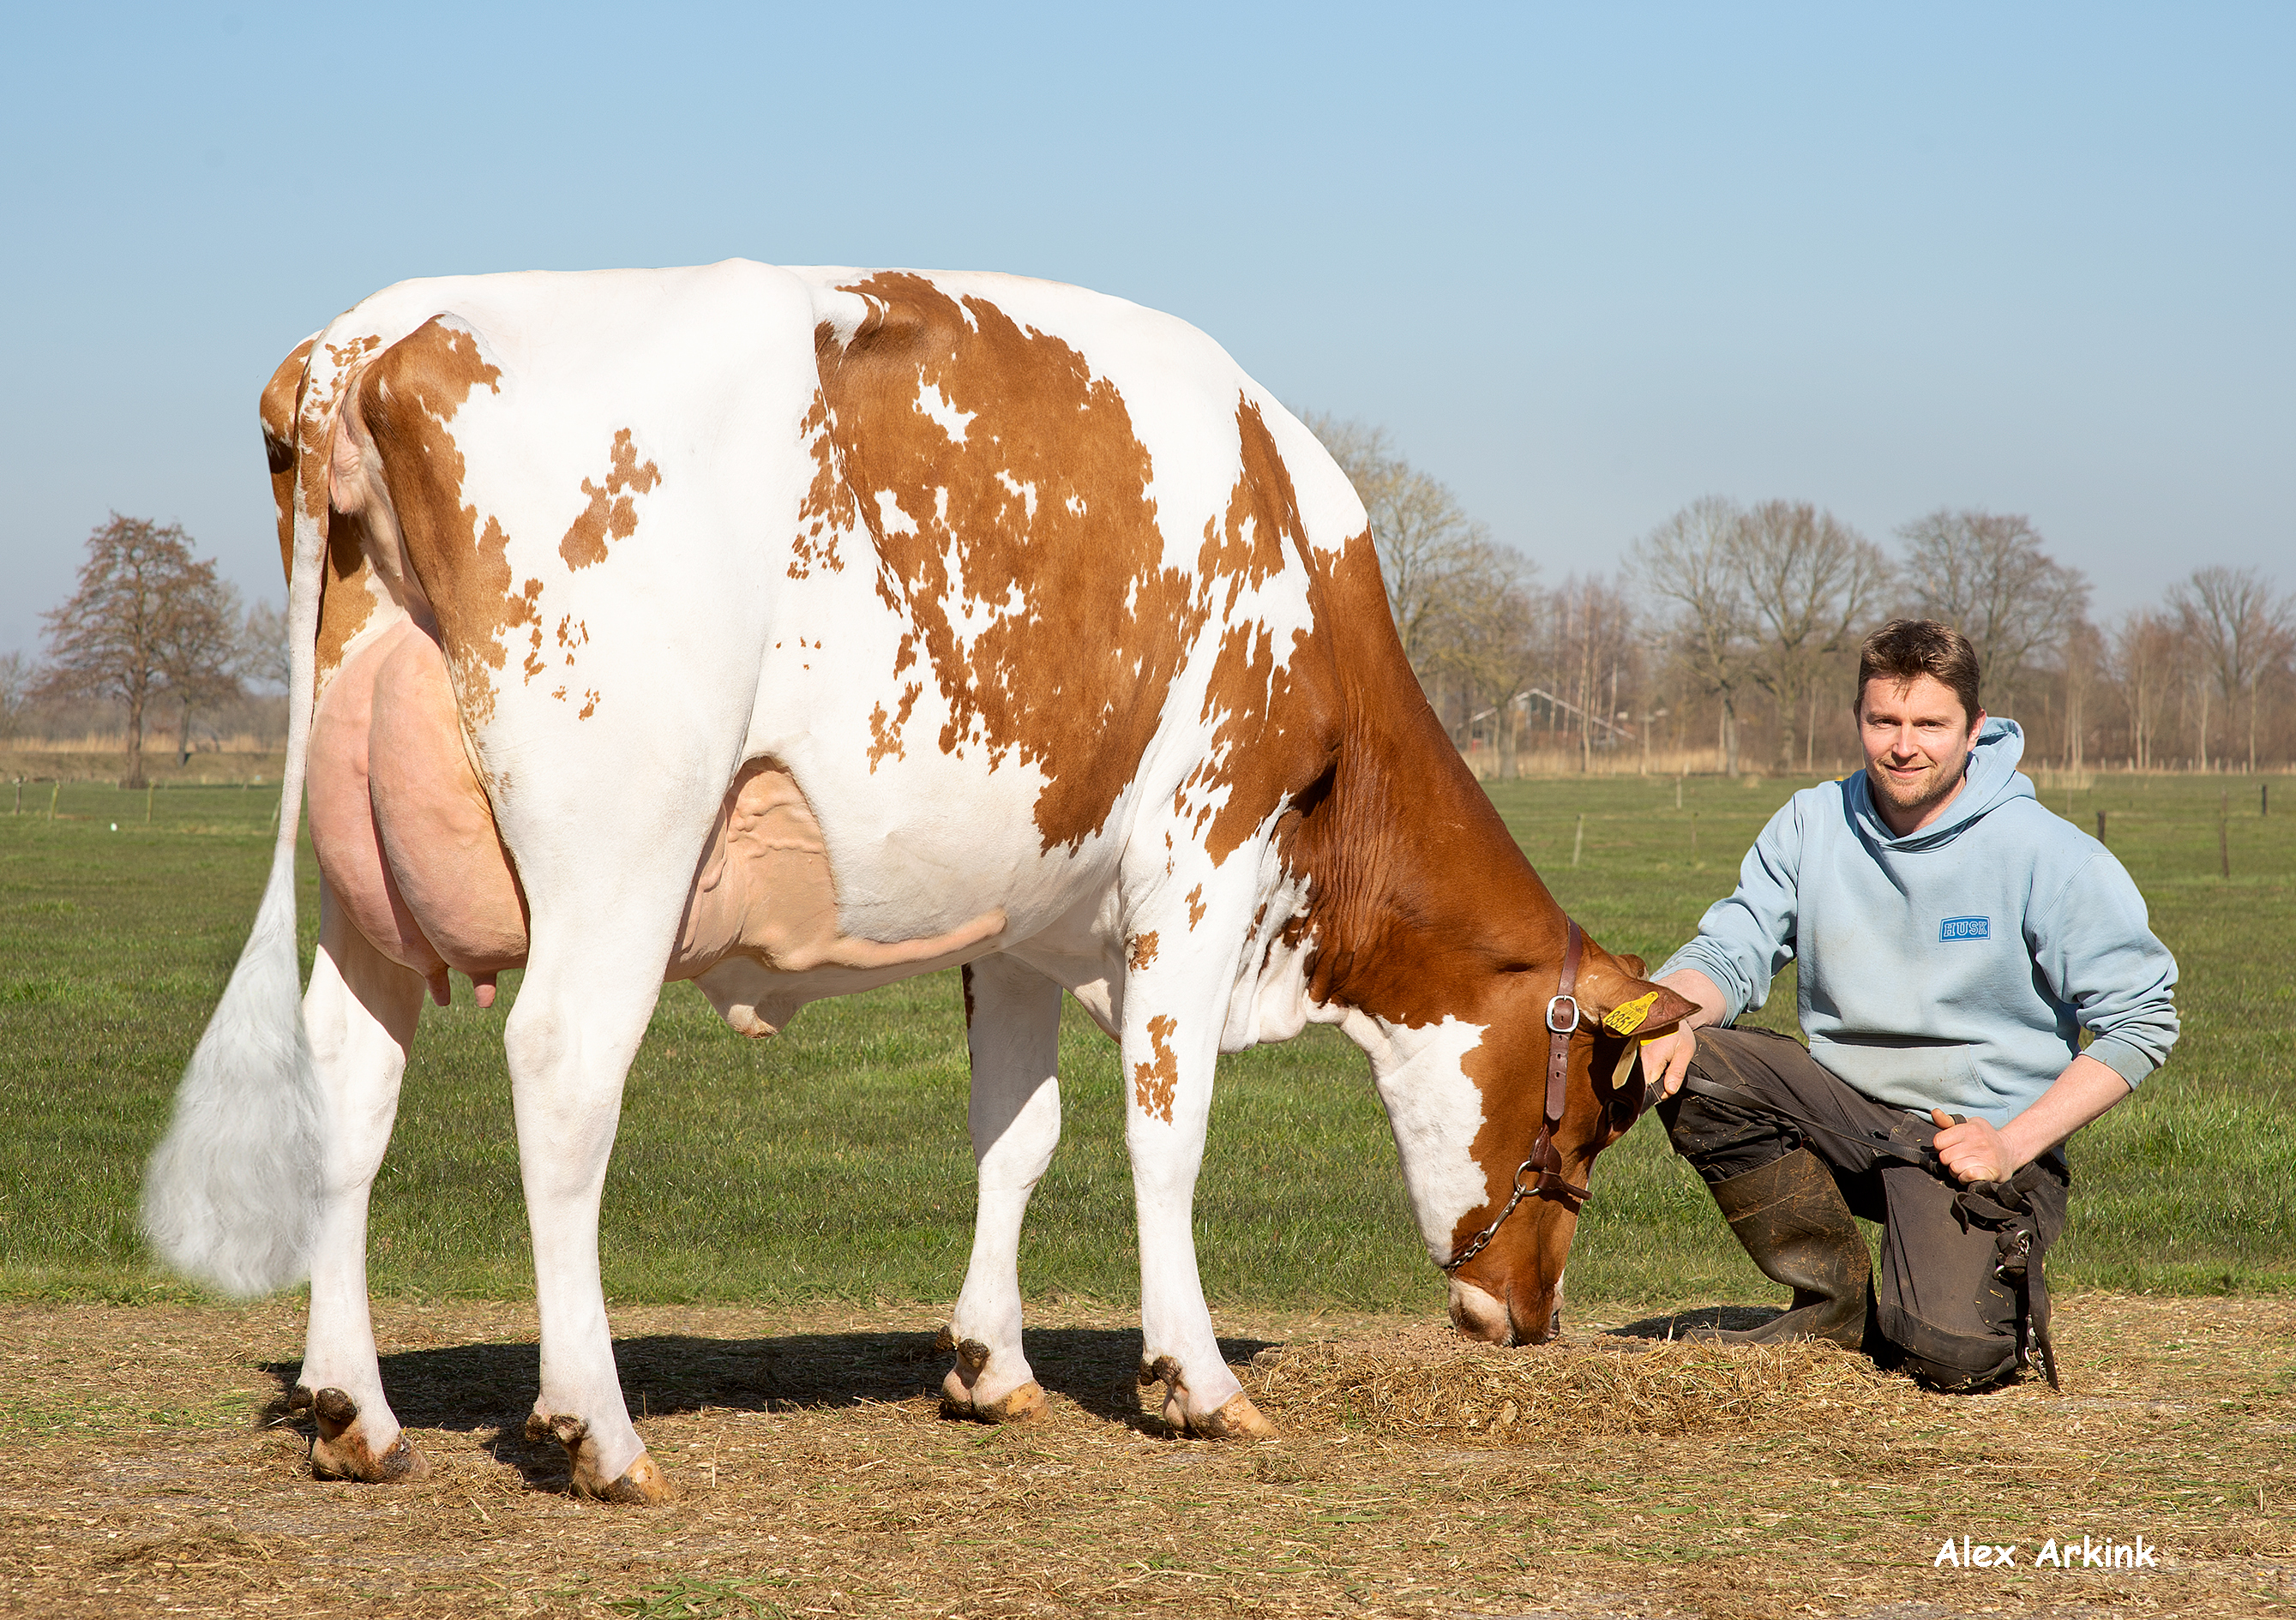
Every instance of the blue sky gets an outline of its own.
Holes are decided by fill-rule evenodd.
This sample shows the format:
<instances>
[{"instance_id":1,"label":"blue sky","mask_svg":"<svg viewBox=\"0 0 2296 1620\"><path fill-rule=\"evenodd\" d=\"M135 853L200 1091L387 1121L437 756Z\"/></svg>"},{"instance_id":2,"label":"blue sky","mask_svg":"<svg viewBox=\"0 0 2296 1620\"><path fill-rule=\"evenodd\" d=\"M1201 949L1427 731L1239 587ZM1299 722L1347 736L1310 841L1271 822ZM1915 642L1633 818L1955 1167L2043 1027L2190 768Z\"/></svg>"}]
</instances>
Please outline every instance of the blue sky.
<instances>
[{"instance_id":1,"label":"blue sky","mask_svg":"<svg viewBox=\"0 0 2296 1620\"><path fill-rule=\"evenodd\" d=\"M246 592L280 592L254 400L277 358L342 307L400 277L487 270L758 259L1005 269L1094 285L1193 320L1288 403L1376 421L1553 580L1616 566L1629 541L1700 494L1814 499L1887 544L1896 526L1943 503L2021 511L2095 581L2101 616L2151 601L2198 563L2262 564L2296 585L2296 8L2053 6L967 7L260 7L236 4L20 10L0 61L0 650L37 647L39 610L67 593L84 536L112 510L182 522Z\"/></svg>"}]
</instances>

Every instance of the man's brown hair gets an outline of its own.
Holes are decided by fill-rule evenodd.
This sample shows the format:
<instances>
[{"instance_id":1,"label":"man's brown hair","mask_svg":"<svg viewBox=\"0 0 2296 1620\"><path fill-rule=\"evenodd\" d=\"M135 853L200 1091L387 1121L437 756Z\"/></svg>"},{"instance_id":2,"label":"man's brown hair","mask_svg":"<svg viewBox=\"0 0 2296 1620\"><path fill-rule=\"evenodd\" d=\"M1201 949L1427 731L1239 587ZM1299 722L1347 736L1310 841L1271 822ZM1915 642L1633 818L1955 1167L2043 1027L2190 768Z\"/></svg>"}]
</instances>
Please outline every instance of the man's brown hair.
<instances>
[{"instance_id":1,"label":"man's brown hair","mask_svg":"<svg viewBox=\"0 0 2296 1620\"><path fill-rule=\"evenodd\" d=\"M1862 713L1863 694L1868 683L1877 678L1901 684L1923 675L1931 675L1950 689L1963 704L1965 723L1972 723L1979 713L1980 665L1973 645L1956 628L1941 622L1922 619L1896 619L1873 633L1862 645L1854 713Z\"/></svg>"}]
</instances>

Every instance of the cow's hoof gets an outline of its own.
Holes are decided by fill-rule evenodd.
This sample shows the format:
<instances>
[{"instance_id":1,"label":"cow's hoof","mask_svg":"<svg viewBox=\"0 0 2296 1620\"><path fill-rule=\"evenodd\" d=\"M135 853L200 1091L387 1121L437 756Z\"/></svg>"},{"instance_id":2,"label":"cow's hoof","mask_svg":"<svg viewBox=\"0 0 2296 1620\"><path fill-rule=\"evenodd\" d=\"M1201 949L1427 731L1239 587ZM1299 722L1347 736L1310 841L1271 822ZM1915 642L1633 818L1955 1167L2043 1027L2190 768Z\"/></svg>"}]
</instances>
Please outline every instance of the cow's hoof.
<instances>
[{"instance_id":1,"label":"cow's hoof","mask_svg":"<svg viewBox=\"0 0 2296 1620\"><path fill-rule=\"evenodd\" d=\"M523 1434L531 1444L555 1438L565 1450L570 1462L570 1490L575 1496L605 1502L630 1505L653 1505L672 1501L676 1493L668 1476L644 1451L614 1479L604 1480L596 1463L596 1448L585 1420L564 1413L545 1419L538 1413L529 1416Z\"/></svg>"},{"instance_id":2,"label":"cow's hoof","mask_svg":"<svg viewBox=\"0 0 2296 1620\"><path fill-rule=\"evenodd\" d=\"M1009 1423L1034 1418L1045 1409L1046 1398L1041 1387L1031 1379L993 1401L980 1402L977 1391L993 1352L985 1343L973 1339L957 1340L948 1328L942 1329L936 1341L937 1349L955 1352L957 1364L945 1376L942 1387L942 1409L945 1416L995 1423Z\"/></svg>"},{"instance_id":3,"label":"cow's hoof","mask_svg":"<svg viewBox=\"0 0 2296 1620\"><path fill-rule=\"evenodd\" d=\"M1212 1412L1187 1420L1186 1431L1199 1438L1261 1440L1275 1438L1277 1433L1275 1426L1260 1413L1248 1396L1240 1391Z\"/></svg>"},{"instance_id":4,"label":"cow's hoof","mask_svg":"<svg viewBox=\"0 0 2296 1620\"><path fill-rule=\"evenodd\" d=\"M980 1403L953 1372L943 1382L942 1403L943 1415L995 1424L1012 1423L1035 1419L1046 1409L1046 1398L1039 1383L1029 1380L993 1402Z\"/></svg>"},{"instance_id":5,"label":"cow's hoof","mask_svg":"<svg viewBox=\"0 0 2296 1620\"><path fill-rule=\"evenodd\" d=\"M291 1409L310 1411L316 1430L310 1454L314 1477L324 1480L346 1480L372 1484L395 1483L421 1477L428 1472L428 1460L414 1445L404 1429L379 1454L371 1446L357 1404L342 1389L324 1387L315 1393L299 1387L291 1397Z\"/></svg>"}]
</instances>

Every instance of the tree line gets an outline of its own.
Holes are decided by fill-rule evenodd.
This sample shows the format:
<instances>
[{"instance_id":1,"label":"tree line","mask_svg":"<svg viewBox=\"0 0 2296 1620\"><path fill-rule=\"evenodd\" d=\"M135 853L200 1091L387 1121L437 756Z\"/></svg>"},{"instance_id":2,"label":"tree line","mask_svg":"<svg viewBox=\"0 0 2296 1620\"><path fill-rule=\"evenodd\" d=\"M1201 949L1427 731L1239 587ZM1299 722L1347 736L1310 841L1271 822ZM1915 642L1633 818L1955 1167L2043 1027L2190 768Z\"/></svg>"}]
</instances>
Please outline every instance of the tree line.
<instances>
[{"instance_id":1,"label":"tree line","mask_svg":"<svg viewBox=\"0 0 2296 1620\"><path fill-rule=\"evenodd\" d=\"M2028 517L1944 507L1900 527L1893 552L1811 502L1697 499L1634 543L1615 575L1574 574L1557 587L1541 586L1533 563L1496 539L1438 479L1409 465L1381 428L1312 413L1304 418L1349 476L1368 510L1403 647L1430 698L1469 757L1500 775L1516 774L1528 751L1578 769L1649 767L1655 749L1671 770L1698 757L1733 777L1751 769L1810 773L1858 757L1848 706L1863 637L1890 618L1920 616L1956 625L1979 650L1988 712L2016 718L2028 733L2028 762L2070 769L2259 769L2287 766L2296 749L2296 601L2259 569L2201 566L2161 599L2100 626L2091 620L2087 575L2054 557Z\"/></svg>"},{"instance_id":2,"label":"tree line","mask_svg":"<svg viewBox=\"0 0 2296 1620\"><path fill-rule=\"evenodd\" d=\"M1858 643L1884 619L1913 614L1956 624L1978 647L1987 708L2024 724L2030 761L2068 768L2259 770L2296 760L2296 601L2258 569L2199 567L2156 603L2094 624L2086 575L2055 559L2025 516L1941 508L1898 528L1894 555L1812 503L1704 497L1684 507L1632 545L1621 569L1541 586L1535 564L1493 536L1440 481L1411 465L1382 428L1310 413L1307 418L1365 500L1404 652L1455 739L1484 769L1512 776L1533 753L1549 768L1708 768L1812 773L1857 757L1848 705ZM268 601L247 608L179 526L114 514L89 536L73 595L44 614L45 663L0 655L0 742L118 728L124 735L127 785L142 786L146 730L172 725L179 762L193 752L196 723L232 720L269 740L283 732L287 655L283 614Z\"/></svg>"}]
</instances>

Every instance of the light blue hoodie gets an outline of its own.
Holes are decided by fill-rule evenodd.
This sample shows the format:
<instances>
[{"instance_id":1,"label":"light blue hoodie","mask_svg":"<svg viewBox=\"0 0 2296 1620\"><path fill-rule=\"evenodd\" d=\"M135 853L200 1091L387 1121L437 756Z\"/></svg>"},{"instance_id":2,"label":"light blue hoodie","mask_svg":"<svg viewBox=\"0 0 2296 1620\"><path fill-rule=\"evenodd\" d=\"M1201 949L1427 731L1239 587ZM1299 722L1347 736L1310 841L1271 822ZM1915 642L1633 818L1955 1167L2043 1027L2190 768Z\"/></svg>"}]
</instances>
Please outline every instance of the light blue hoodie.
<instances>
[{"instance_id":1,"label":"light blue hoodie","mask_svg":"<svg viewBox=\"0 0 2296 1620\"><path fill-rule=\"evenodd\" d=\"M1901 839L1878 816L1865 772L1797 793L1771 820L1742 862L1736 892L1707 910L1693 939L1660 970L1697 968L1723 990L1730 1019L1766 1001L1774 973L1789 959L1800 959L1798 1011L1814 1058L1861 1093L1923 1113L1934 1107L2004 1125L2038 1099L2079 1051L2079 1029L2093 1034L2087 1051L2134 1086L2165 1060L2180 1029L2173 1003L2176 962L2149 928L2145 904L2124 869L2104 847L2042 806L2018 766L2024 742L2015 722L1989 718L1980 731L1962 789L1939 821Z\"/></svg>"}]
</instances>

